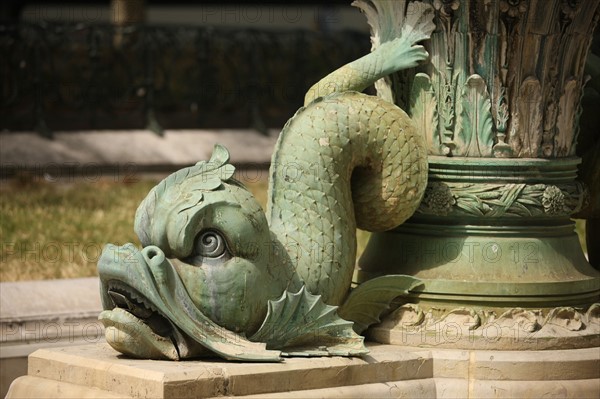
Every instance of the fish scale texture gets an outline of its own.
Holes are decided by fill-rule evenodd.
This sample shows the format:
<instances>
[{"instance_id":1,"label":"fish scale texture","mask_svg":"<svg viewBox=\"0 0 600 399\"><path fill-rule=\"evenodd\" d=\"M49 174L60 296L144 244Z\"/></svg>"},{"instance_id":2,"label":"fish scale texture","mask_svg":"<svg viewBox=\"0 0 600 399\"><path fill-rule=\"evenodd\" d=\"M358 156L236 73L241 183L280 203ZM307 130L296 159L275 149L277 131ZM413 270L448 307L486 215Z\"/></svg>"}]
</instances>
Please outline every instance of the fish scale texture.
<instances>
[{"instance_id":1,"label":"fish scale texture","mask_svg":"<svg viewBox=\"0 0 600 399\"><path fill-rule=\"evenodd\" d=\"M348 292L339 288L350 286L356 253L356 227L372 231L384 231L398 226L415 211L423 195L427 176L427 160L424 140L414 127L409 117L398 107L379 98L351 91L321 97L298 111L288 122L282 131L272 160L270 189L267 215L271 229L287 249L299 275L304 281L310 292L321 294L325 303L339 306Z\"/></svg>"}]
</instances>

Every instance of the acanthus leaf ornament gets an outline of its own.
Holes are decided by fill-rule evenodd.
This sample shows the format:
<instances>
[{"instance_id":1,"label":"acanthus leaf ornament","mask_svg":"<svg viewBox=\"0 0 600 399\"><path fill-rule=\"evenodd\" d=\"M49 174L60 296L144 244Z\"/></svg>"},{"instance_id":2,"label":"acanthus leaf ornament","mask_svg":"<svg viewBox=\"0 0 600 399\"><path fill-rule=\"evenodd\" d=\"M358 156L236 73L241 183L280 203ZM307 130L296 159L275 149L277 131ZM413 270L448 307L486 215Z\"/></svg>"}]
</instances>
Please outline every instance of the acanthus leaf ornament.
<instances>
[{"instance_id":1,"label":"acanthus leaf ornament","mask_svg":"<svg viewBox=\"0 0 600 399\"><path fill-rule=\"evenodd\" d=\"M460 121L457 125L461 126L461 130L457 132L455 139L456 143L456 149L453 155L462 156L473 156L478 157L491 156L494 138L494 126L492 115L490 98L484 80L478 75L472 75L467 80L461 95L462 109L460 116Z\"/></svg>"},{"instance_id":2,"label":"acanthus leaf ornament","mask_svg":"<svg viewBox=\"0 0 600 399\"><path fill-rule=\"evenodd\" d=\"M419 72L414 78L411 91L410 102L411 116L418 128L425 136L429 148L436 148L440 146L442 141L439 132L437 103L435 97L435 93L428 75Z\"/></svg>"},{"instance_id":3,"label":"acanthus leaf ornament","mask_svg":"<svg viewBox=\"0 0 600 399\"><path fill-rule=\"evenodd\" d=\"M422 74L428 74L436 98L441 144L431 143L429 149L432 155L459 156L465 155L455 148L464 144L466 138L463 114L473 112L462 99L467 79L475 75L479 76L483 83L480 90L487 92L490 102L492 129L480 134L491 136L493 149L480 156L470 151L467 156L506 158L511 157L555 158L573 155L578 125L570 123L577 114L583 86L583 63L590 39L577 32L572 21L579 19L591 24L596 6L593 2L554 1L547 4L522 0L505 0L481 3L453 0L431 0L435 16L436 29L428 46L435 53L429 65L403 75L404 81L423 80ZM405 90L407 85L394 81L395 93ZM425 114L426 110L415 110L411 103L411 113ZM397 99L397 103L404 105L404 100ZM574 84L568 83L568 79L574 79ZM558 143L562 148L554 148Z\"/></svg>"},{"instance_id":4,"label":"acanthus leaf ornament","mask_svg":"<svg viewBox=\"0 0 600 399\"><path fill-rule=\"evenodd\" d=\"M596 337L600 330L598 319L599 303L584 307L555 307L548 309L530 309L519 307L512 307L500 313L476 308L462 307L442 307L434 309L427 309L415 304L403 304L388 316L385 321L371 330L371 336L381 339L391 331L402 335L404 344L432 347L455 348L460 341L468 342L471 349L489 350L491 343L502 344L509 348L527 349L530 344L538 350L555 348L560 341L569 348L568 340L574 338ZM444 339L439 340L440 331L445 331Z\"/></svg>"},{"instance_id":5,"label":"acanthus leaf ornament","mask_svg":"<svg viewBox=\"0 0 600 399\"><path fill-rule=\"evenodd\" d=\"M519 157L532 158L537 157L542 140L542 121L543 109L541 87L539 82L536 78L528 77L524 81L519 89L519 96L517 99L517 109L513 117L516 121L518 127L510 137L510 142L515 152Z\"/></svg>"},{"instance_id":6,"label":"acanthus leaf ornament","mask_svg":"<svg viewBox=\"0 0 600 399\"><path fill-rule=\"evenodd\" d=\"M576 213L585 206L586 196L586 189L580 184L575 183L568 185L527 184L455 183L432 182L428 186L422 203L417 212L423 214L446 216L508 217L525 217L566 216Z\"/></svg>"}]
</instances>

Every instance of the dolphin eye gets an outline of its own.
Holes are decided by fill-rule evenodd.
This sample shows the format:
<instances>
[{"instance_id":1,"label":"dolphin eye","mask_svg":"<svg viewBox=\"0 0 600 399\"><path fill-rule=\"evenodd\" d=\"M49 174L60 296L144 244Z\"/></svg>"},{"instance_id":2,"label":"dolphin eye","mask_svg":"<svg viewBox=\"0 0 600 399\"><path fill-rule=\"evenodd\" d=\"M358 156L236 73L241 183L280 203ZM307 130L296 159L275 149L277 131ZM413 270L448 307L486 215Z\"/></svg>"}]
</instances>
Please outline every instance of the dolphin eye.
<instances>
[{"instance_id":1,"label":"dolphin eye","mask_svg":"<svg viewBox=\"0 0 600 399\"><path fill-rule=\"evenodd\" d=\"M199 235L196 240L195 247L195 254L204 257L213 258L217 258L224 254L227 248L224 239L221 234L213 230L209 230Z\"/></svg>"}]
</instances>

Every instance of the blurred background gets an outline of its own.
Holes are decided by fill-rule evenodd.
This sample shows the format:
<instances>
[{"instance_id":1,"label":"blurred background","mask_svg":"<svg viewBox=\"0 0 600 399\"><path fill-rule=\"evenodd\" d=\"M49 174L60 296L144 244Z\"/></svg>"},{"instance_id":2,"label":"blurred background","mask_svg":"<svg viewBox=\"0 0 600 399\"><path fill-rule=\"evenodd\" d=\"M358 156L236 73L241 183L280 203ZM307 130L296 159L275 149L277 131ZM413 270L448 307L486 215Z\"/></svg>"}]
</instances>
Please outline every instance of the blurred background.
<instances>
[{"instance_id":1,"label":"blurred background","mask_svg":"<svg viewBox=\"0 0 600 399\"><path fill-rule=\"evenodd\" d=\"M0 278L5 281L95 276L95 264L105 242L137 242L132 227L136 207L151 187L167 173L209 157L215 142L224 143L229 149L239 177L265 205L268 165L277 134L287 119L302 105L305 91L323 76L370 51L369 30L364 17L346 1L277 1L238 4L234 2L112 0L44 2L4 1L0 7L0 120L2 197L0 231L2 242Z\"/></svg>"},{"instance_id":2,"label":"blurred background","mask_svg":"<svg viewBox=\"0 0 600 399\"><path fill-rule=\"evenodd\" d=\"M30 3L26 1L3 1L0 27L2 82L1 130L35 130L44 136L58 130L148 128L158 133L165 129L228 127L232 128L253 127L266 134L267 127L280 127L298 107L307 88L328 72L369 51L368 27L360 12L345 1L317 2L279 1L240 5L230 1L220 2L113 0L109 2L86 2L82 1Z\"/></svg>"}]
</instances>

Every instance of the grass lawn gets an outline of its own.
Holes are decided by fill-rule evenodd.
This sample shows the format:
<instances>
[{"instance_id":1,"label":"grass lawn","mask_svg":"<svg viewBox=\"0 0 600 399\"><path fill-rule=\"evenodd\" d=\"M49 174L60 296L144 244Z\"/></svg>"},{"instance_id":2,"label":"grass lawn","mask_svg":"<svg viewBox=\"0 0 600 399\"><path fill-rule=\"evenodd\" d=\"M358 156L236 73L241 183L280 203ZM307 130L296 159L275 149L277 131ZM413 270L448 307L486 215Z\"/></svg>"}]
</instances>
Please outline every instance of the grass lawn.
<instances>
[{"instance_id":1,"label":"grass lawn","mask_svg":"<svg viewBox=\"0 0 600 399\"><path fill-rule=\"evenodd\" d=\"M133 218L138 204L155 183L151 181L142 181L130 184L116 183L108 181L82 182L70 184L37 182L24 184L12 182L1 190L2 200L0 206L1 265L0 272L0 281L8 281L84 277L96 275L96 263L103 245L109 241L115 243L138 242L133 230Z\"/></svg>"},{"instance_id":2,"label":"grass lawn","mask_svg":"<svg viewBox=\"0 0 600 399\"><path fill-rule=\"evenodd\" d=\"M142 180L125 183L104 179L82 180L72 183L52 183L44 181L15 180L3 183L0 192L0 281L12 281L63 278L88 277L96 275L96 263L103 247L108 242L122 244L130 242L140 245L133 230L134 213L141 201L158 180ZM267 172L252 175L263 177L256 179L241 179L264 207L266 202ZM369 233L357 231L359 255L368 241ZM584 223L578 220L577 232L583 235Z\"/></svg>"},{"instance_id":3,"label":"grass lawn","mask_svg":"<svg viewBox=\"0 0 600 399\"><path fill-rule=\"evenodd\" d=\"M134 215L138 205L158 180L142 180L126 183L113 181L109 178L90 180L82 179L74 183L52 183L39 179L35 181L25 180L16 180L2 183L0 207L0 282L45 279L87 277L96 275L96 264L105 243L123 244L129 242L140 244L133 230ZM253 175L261 178L241 179L264 207L266 203L267 173L263 171ZM363 248L368 239L368 233L359 231L359 245Z\"/></svg>"}]
</instances>

